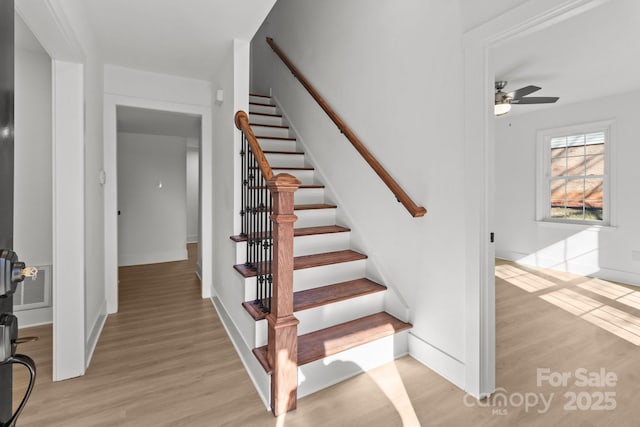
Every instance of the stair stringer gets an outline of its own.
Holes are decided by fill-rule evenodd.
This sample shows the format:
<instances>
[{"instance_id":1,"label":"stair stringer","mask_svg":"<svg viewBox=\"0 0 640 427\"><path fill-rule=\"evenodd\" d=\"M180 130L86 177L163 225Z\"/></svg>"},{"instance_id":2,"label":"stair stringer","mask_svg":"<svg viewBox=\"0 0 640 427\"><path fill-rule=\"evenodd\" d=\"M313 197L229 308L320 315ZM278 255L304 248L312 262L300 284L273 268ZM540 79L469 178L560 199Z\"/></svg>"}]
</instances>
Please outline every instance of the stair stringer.
<instances>
[{"instance_id":1,"label":"stair stringer","mask_svg":"<svg viewBox=\"0 0 640 427\"><path fill-rule=\"evenodd\" d=\"M358 228L358 223L347 210L332 182L328 179L316 157L305 142L301 134L290 120L287 112L282 106L280 102L270 89L271 96L277 108L283 117L283 122L290 127L291 133L295 136L298 145L315 169L316 176L325 185L325 200L332 200L339 208L336 215L337 223L348 225L351 230L351 244L353 249L368 255L366 274L368 278L383 284L388 288L385 294L385 311L403 321L410 322L412 318L411 309L392 282L388 280L388 276L384 271L383 264L374 247L366 238L364 233Z\"/></svg>"},{"instance_id":2,"label":"stair stringer","mask_svg":"<svg viewBox=\"0 0 640 427\"><path fill-rule=\"evenodd\" d=\"M266 409L270 410L271 392L271 377L265 371L253 354L253 346L249 346L245 340L240 328L235 324L231 315L222 302L217 296L212 296L211 300L220 320L240 359Z\"/></svg>"}]
</instances>

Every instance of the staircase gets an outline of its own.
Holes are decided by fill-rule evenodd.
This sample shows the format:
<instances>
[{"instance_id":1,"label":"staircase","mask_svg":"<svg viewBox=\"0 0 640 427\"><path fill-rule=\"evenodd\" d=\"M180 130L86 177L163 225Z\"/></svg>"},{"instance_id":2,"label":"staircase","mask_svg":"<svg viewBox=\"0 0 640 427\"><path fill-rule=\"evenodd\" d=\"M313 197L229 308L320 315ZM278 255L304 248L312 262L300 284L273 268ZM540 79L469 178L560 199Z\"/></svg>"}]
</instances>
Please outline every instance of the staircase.
<instances>
[{"instance_id":1,"label":"staircase","mask_svg":"<svg viewBox=\"0 0 640 427\"><path fill-rule=\"evenodd\" d=\"M407 353L407 332L412 326L385 312L386 287L367 278L367 256L352 249L350 244L351 230L343 225L336 224L337 206L328 202L325 197L325 189L305 155L283 116L270 97L259 95L250 95L249 123L275 174L287 173L297 177L302 184L294 194L294 212L298 219L294 224L293 301L295 316L300 322L298 326L298 398L332 385L358 373L391 361L395 358ZM236 244L236 270L244 282L244 308L247 316L254 325L251 340L254 354L266 375L271 374L266 352L267 330L265 315L256 301L255 271L245 266L245 252L246 238L233 235L232 239Z\"/></svg>"}]
</instances>

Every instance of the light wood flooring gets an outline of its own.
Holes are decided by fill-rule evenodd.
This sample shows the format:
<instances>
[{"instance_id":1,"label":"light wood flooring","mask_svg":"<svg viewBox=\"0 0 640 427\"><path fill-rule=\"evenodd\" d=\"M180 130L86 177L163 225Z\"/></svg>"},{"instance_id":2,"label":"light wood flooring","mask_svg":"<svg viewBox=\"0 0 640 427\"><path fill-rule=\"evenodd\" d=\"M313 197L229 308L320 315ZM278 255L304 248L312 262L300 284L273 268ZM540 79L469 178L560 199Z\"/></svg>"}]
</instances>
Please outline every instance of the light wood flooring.
<instances>
[{"instance_id":1,"label":"light wood flooring","mask_svg":"<svg viewBox=\"0 0 640 427\"><path fill-rule=\"evenodd\" d=\"M296 411L276 420L267 411L255 391L210 302L201 299L192 256L191 261L122 268L120 272L120 312L109 317L86 376L57 383L51 383L51 328L47 326L21 330L21 336L39 335L40 341L21 345L19 350L34 357L38 365L38 380L33 396L19 422L19 426L400 426L638 426L640 421L640 347L630 340L635 330L631 326L625 339L604 328L606 322L599 324L594 313L606 306L628 315L625 321L616 320L611 324L634 325L640 311L625 302L625 296L632 302L637 289L618 287L608 297L601 295L612 291L601 283L565 274L529 269L513 264L499 262L497 268L497 385L512 402L498 407L498 401L485 401L486 408L471 399L464 401L466 394L409 356L300 400ZM547 368L552 372L572 372L581 367L591 372L603 368L618 375L614 387L575 387L573 377L566 387L536 386L536 368ZM590 394L615 391L615 411L565 410L568 399L564 394L574 392ZM532 392L552 399L548 410L540 403L526 410L519 403L519 396L532 398ZM16 370L16 383L24 382L25 376Z\"/></svg>"}]
</instances>

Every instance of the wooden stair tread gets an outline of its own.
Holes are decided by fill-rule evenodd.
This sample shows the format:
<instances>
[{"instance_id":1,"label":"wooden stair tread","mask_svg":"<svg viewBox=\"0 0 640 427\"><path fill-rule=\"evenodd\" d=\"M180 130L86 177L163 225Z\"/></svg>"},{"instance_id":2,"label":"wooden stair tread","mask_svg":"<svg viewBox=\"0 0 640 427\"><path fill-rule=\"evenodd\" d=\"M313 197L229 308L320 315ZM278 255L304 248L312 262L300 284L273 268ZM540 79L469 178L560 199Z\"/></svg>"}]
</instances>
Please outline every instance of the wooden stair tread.
<instances>
[{"instance_id":1,"label":"wooden stair tread","mask_svg":"<svg viewBox=\"0 0 640 427\"><path fill-rule=\"evenodd\" d=\"M248 95L255 97L259 97L266 98L270 99L272 97L269 95L265 95L253 93L251 93Z\"/></svg>"},{"instance_id":2,"label":"wooden stair tread","mask_svg":"<svg viewBox=\"0 0 640 427\"><path fill-rule=\"evenodd\" d=\"M251 112L250 110L249 115L262 116L277 117L282 118L282 115L280 114L261 113L255 112Z\"/></svg>"},{"instance_id":3,"label":"wooden stair tread","mask_svg":"<svg viewBox=\"0 0 640 427\"><path fill-rule=\"evenodd\" d=\"M316 170L312 167L295 167L280 166L276 167L273 167L270 169L275 170L289 170L308 171L312 171ZM251 167L248 168L254 170L259 169L259 167L255 167Z\"/></svg>"},{"instance_id":4,"label":"wooden stair tread","mask_svg":"<svg viewBox=\"0 0 640 427\"><path fill-rule=\"evenodd\" d=\"M325 188L325 186L321 184L302 184L297 188L302 189L321 188ZM264 189L267 187L263 186L250 186L249 189Z\"/></svg>"},{"instance_id":5,"label":"wooden stair tread","mask_svg":"<svg viewBox=\"0 0 640 427\"><path fill-rule=\"evenodd\" d=\"M294 207L294 211L299 210L312 210L329 209L333 209L337 208L337 205L327 204L301 204L299 205L295 205Z\"/></svg>"},{"instance_id":6,"label":"wooden stair tread","mask_svg":"<svg viewBox=\"0 0 640 427\"><path fill-rule=\"evenodd\" d=\"M366 255L350 250L343 250L339 251L330 252L294 257L294 270L299 270L316 267L355 261L366 259ZM248 267L244 264L238 264L233 267L246 278L256 276L256 271Z\"/></svg>"},{"instance_id":7,"label":"wooden stair tread","mask_svg":"<svg viewBox=\"0 0 640 427\"><path fill-rule=\"evenodd\" d=\"M305 310L337 302L386 290L384 286L365 278L353 280L319 287L302 291L294 292L294 312ZM258 303L254 301L247 301L242 304L245 309L252 317L256 322L265 318L265 314L260 308Z\"/></svg>"},{"instance_id":8,"label":"wooden stair tread","mask_svg":"<svg viewBox=\"0 0 640 427\"><path fill-rule=\"evenodd\" d=\"M261 103L255 102L249 102L250 107L252 105L260 106L273 107L275 108L276 106L272 104Z\"/></svg>"},{"instance_id":9,"label":"wooden stair tread","mask_svg":"<svg viewBox=\"0 0 640 427\"><path fill-rule=\"evenodd\" d=\"M297 228L294 229L294 237L327 234L346 232L350 232L350 229L345 227L334 225L330 225L328 226L320 226ZM242 242L247 240L246 236L237 235L229 237L235 242Z\"/></svg>"},{"instance_id":10,"label":"wooden stair tread","mask_svg":"<svg viewBox=\"0 0 640 427\"><path fill-rule=\"evenodd\" d=\"M266 154L276 154L295 155L304 155L304 152L292 151L284 151L268 150L264 150L263 153Z\"/></svg>"},{"instance_id":11,"label":"wooden stair tread","mask_svg":"<svg viewBox=\"0 0 640 427\"><path fill-rule=\"evenodd\" d=\"M382 338L410 329L412 325L402 321L385 312L381 312L304 335L298 337L298 367L373 341ZM271 369L268 365L266 354L267 348L265 346L252 350L267 373L271 375Z\"/></svg>"},{"instance_id":12,"label":"wooden stair tread","mask_svg":"<svg viewBox=\"0 0 640 427\"><path fill-rule=\"evenodd\" d=\"M289 126L281 125L264 124L256 123L250 123L251 128L252 127L256 126L257 127L280 128L278 129L289 129Z\"/></svg>"},{"instance_id":13,"label":"wooden stair tread","mask_svg":"<svg viewBox=\"0 0 640 427\"><path fill-rule=\"evenodd\" d=\"M331 327L300 336L298 343L298 366L300 366L367 343L412 328L411 324L404 322L385 312L381 312Z\"/></svg>"},{"instance_id":14,"label":"wooden stair tread","mask_svg":"<svg viewBox=\"0 0 640 427\"><path fill-rule=\"evenodd\" d=\"M267 136L263 136L255 135L258 140L262 139L263 140L273 140L292 141L296 141L296 138L292 137L285 137Z\"/></svg>"}]
</instances>

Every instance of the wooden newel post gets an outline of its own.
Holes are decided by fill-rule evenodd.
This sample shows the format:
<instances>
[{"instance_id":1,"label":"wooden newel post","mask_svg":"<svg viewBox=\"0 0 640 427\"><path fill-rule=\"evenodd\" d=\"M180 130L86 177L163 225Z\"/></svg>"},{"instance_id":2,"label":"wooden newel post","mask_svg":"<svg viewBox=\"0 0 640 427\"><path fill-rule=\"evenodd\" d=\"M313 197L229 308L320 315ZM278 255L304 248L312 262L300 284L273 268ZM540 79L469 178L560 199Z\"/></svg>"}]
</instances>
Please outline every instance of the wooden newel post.
<instances>
[{"instance_id":1,"label":"wooden newel post","mask_svg":"<svg viewBox=\"0 0 640 427\"><path fill-rule=\"evenodd\" d=\"M297 402L297 326L299 322L293 314L293 248L294 222L298 219L294 214L294 192L299 188L300 183L294 176L287 174L280 174L273 177L267 184L273 198L273 212L271 217L273 222L273 259L272 263L273 279L273 285L271 311L266 317L268 324L268 337L267 358L272 370L271 379L271 407L275 416L288 412L296 408Z\"/></svg>"}]
</instances>

